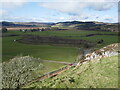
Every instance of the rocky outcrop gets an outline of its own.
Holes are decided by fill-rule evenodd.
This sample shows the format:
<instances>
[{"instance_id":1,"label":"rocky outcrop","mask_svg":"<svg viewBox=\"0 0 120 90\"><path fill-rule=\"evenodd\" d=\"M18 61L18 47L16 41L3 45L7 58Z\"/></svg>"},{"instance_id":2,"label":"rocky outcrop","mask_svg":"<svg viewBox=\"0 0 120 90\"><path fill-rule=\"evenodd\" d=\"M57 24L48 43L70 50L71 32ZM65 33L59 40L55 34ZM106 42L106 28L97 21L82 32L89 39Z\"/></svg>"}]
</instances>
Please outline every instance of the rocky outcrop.
<instances>
[{"instance_id":1,"label":"rocky outcrop","mask_svg":"<svg viewBox=\"0 0 120 90\"><path fill-rule=\"evenodd\" d=\"M98 59L100 59L104 57L108 57L112 56L117 55L120 53L120 43L114 43L116 44L112 44L102 48L101 49L88 54L86 54L80 62L81 63L85 61L93 60Z\"/></svg>"}]
</instances>

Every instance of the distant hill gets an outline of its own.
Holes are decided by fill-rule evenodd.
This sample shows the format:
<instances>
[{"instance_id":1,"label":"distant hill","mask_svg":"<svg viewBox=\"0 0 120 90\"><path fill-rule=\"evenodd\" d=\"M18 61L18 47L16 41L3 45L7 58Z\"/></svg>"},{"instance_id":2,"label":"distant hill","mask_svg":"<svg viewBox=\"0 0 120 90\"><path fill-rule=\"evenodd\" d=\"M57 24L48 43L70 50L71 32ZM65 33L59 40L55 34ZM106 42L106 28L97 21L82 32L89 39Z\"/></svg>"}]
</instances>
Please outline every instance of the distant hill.
<instances>
[{"instance_id":1,"label":"distant hill","mask_svg":"<svg viewBox=\"0 0 120 90\"><path fill-rule=\"evenodd\" d=\"M50 22L46 23L38 22L16 22L14 23L18 24L31 25L36 25L43 26L50 25L54 25L54 23Z\"/></svg>"},{"instance_id":2,"label":"distant hill","mask_svg":"<svg viewBox=\"0 0 120 90\"><path fill-rule=\"evenodd\" d=\"M3 21L1 22L0 23L3 27L32 27L36 25L27 25L20 23L18 23L10 22Z\"/></svg>"},{"instance_id":3,"label":"distant hill","mask_svg":"<svg viewBox=\"0 0 120 90\"><path fill-rule=\"evenodd\" d=\"M47 23L33 22L11 22L3 21L1 22L0 23L1 25L7 27L30 27L43 26L54 25L54 23Z\"/></svg>"},{"instance_id":4,"label":"distant hill","mask_svg":"<svg viewBox=\"0 0 120 90\"><path fill-rule=\"evenodd\" d=\"M74 21L69 21L65 22L59 22L52 26L55 27L62 27L75 28L79 30L96 30L109 31L118 32L118 23L110 23L96 22L94 21L88 22Z\"/></svg>"},{"instance_id":5,"label":"distant hill","mask_svg":"<svg viewBox=\"0 0 120 90\"><path fill-rule=\"evenodd\" d=\"M66 23L66 25L77 24L94 24L94 22L87 22L75 21L70 21L66 22L59 22L55 24L59 24L60 23L65 25Z\"/></svg>"},{"instance_id":6,"label":"distant hill","mask_svg":"<svg viewBox=\"0 0 120 90\"><path fill-rule=\"evenodd\" d=\"M55 23L47 22L49 23L39 22L11 22L3 21L1 22L0 23L1 25L7 27L39 27L37 26L52 27L65 28L69 29L70 28L81 30L93 30L91 31L95 30L108 31L116 32L120 32L118 30L118 23L106 23L93 21L89 22L75 21L71 21L61 22Z\"/></svg>"}]
</instances>

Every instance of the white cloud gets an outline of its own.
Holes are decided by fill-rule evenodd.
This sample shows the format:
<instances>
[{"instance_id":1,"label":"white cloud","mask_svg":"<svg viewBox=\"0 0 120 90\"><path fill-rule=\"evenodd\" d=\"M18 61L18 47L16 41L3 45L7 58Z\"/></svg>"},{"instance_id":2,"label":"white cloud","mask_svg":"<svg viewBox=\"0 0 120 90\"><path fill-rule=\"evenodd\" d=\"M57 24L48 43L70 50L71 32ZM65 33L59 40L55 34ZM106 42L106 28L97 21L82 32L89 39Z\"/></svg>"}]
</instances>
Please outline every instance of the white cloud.
<instances>
[{"instance_id":1,"label":"white cloud","mask_svg":"<svg viewBox=\"0 0 120 90\"><path fill-rule=\"evenodd\" d=\"M85 0L82 2L73 2L75 1L66 2L66 0L61 0L64 2L58 2L60 3L56 2L52 2L46 3L48 2L43 3L45 2L40 3L40 6L51 9L57 10L63 12L70 13L74 12L75 13L82 10L84 8L88 8L93 9L99 11L103 11L111 9L115 4L115 3L101 2L99 0L99 2L95 0ZM101 0L104 1L106 0ZM82 0L78 0L80 1ZM88 1L90 2L87 2Z\"/></svg>"},{"instance_id":2,"label":"white cloud","mask_svg":"<svg viewBox=\"0 0 120 90\"><path fill-rule=\"evenodd\" d=\"M91 15L85 12L84 11L85 8L89 8L97 11L103 11L111 9L116 3L113 2L117 2L120 0L1 0L0 2L2 2L3 9L0 10L1 11L0 14L4 14L3 15L7 13L9 9L13 9L17 7L19 7L23 5L28 2L38 2L40 6L51 9L66 13L71 14L70 17L64 18L66 17L54 17L50 18L48 17L39 19L34 17L29 18L23 17L25 18L21 17L10 17L7 19L11 20L16 21L14 20L25 21L41 21L52 22L50 21L56 22L68 20L86 20L90 17L96 18L94 17L98 17L100 16ZM101 18L103 19L111 19L106 16L106 17Z\"/></svg>"},{"instance_id":3,"label":"white cloud","mask_svg":"<svg viewBox=\"0 0 120 90\"><path fill-rule=\"evenodd\" d=\"M99 11L103 11L111 9L115 4L116 3L103 2L99 2L101 3L91 3L90 7L95 10Z\"/></svg>"},{"instance_id":4,"label":"white cloud","mask_svg":"<svg viewBox=\"0 0 120 90\"><path fill-rule=\"evenodd\" d=\"M98 20L100 17L97 13L91 14L85 11L86 8L90 9L90 10L94 10L94 11L107 11L107 10L110 10L111 8L113 8L113 7L117 7L117 3L119 0L110 0L108 1L108 0L70 0L68 1L68 0L56 0L56 2L42 2L39 5L45 8L52 9L53 10L59 11L64 13L66 13L70 15L70 17L67 20L88 20L88 19L90 20L91 19L91 20ZM108 20L110 21L111 20L112 21L112 20L117 20L111 17L111 18L110 17L104 17L104 15L103 15L103 18L101 18L101 20L106 20L107 22ZM96 17L99 17L99 18L96 18ZM89 18L90 17L90 19ZM59 3L58 3L59 2Z\"/></svg>"},{"instance_id":5,"label":"white cloud","mask_svg":"<svg viewBox=\"0 0 120 90\"><path fill-rule=\"evenodd\" d=\"M0 2L27 2L31 0L29 0L1 0Z\"/></svg>"},{"instance_id":6,"label":"white cloud","mask_svg":"<svg viewBox=\"0 0 120 90\"><path fill-rule=\"evenodd\" d=\"M118 16L114 17L112 17L108 15L107 15L103 17L103 20L112 22L116 21L117 23L118 19Z\"/></svg>"},{"instance_id":7,"label":"white cloud","mask_svg":"<svg viewBox=\"0 0 120 90\"><path fill-rule=\"evenodd\" d=\"M2 6L2 8L8 9L9 8L15 8L21 6L25 3L27 2L24 2L28 0L12 0L14 1L9 0L5 0L1 2Z\"/></svg>"},{"instance_id":8,"label":"white cloud","mask_svg":"<svg viewBox=\"0 0 120 90\"><path fill-rule=\"evenodd\" d=\"M0 14L1 16L7 13L7 11L2 9L0 9Z\"/></svg>"},{"instance_id":9,"label":"white cloud","mask_svg":"<svg viewBox=\"0 0 120 90\"><path fill-rule=\"evenodd\" d=\"M13 8L19 7L25 4L28 0L2 0L0 1L1 11L0 15L4 15L9 12L10 9L15 9Z\"/></svg>"},{"instance_id":10,"label":"white cloud","mask_svg":"<svg viewBox=\"0 0 120 90\"><path fill-rule=\"evenodd\" d=\"M59 18L55 18L53 17L54 18L46 17L41 17L43 18L36 17L32 17L31 15L31 17L17 16L7 16L3 17L0 21L6 21L19 22L56 22L64 18L60 18L58 19Z\"/></svg>"},{"instance_id":11,"label":"white cloud","mask_svg":"<svg viewBox=\"0 0 120 90\"><path fill-rule=\"evenodd\" d=\"M83 13L79 15L71 16L70 15L69 20L85 20L89 18L90 17L92 16L89 14L83 14Z\"/></svg>"}]
</instances>

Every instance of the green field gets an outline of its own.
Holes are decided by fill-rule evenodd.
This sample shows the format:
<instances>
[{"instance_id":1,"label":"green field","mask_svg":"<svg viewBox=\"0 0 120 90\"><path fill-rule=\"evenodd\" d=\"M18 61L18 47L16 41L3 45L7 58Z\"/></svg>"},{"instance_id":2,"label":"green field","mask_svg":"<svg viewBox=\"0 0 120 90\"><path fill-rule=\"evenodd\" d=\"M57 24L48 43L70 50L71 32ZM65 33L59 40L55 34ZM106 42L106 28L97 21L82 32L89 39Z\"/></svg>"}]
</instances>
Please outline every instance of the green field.
<instances>
[{"instance_id":1,"label":"green field","mask_svg":"<svg viewBox=\"0 0 120 90\"><path fill-rule=\"evenodd\" d=\"M117 32L110 32L96 31L87 31L83 30L83 31L71 29L70 30L66 30L62 31L64 30L60 31L50 31L36 32L28 32L24 33L19 31L9 31L5 34L16 34L21 35L30 34L34 35L47 36L83 36L89 34L97 34L95 33L104 34L117 34Z\"/></svg>"},{"instance_id":2,"label":"green field","mask_svg":"<svg viewBox=\"0 0 120 90\"><path fill-rule=\"evenodd\" d=\"M7 35L12 34L20 35L21 36L15 36L3 37L2 40L2 60L3 62L8 61L16 56L28 56L26 55L32 56L36 58L39 58L43 60L50 60L54 61L67 62L71 63L75 61L79 53L79 49L77 47L67 46L61 45L63 46L57 45L42 45L44 44L39 45L25 44L17 42L14 42L14 40L21 39L22 37L21 35L25 35L28 34L32 35L49 36L58 36L63 38L76 39L81 39L88 40L93 42L97 42L95 41L102 39L105 41L101 44L98 44L98 45L94 47L94 49L98 49L103 47L104 46L108 45L112 43L117 43L118 41L118 37L116 36L104 36L106 35L99 36L85 37L85 35L90 34L95 34L99 33L104 34L104 33L109 34L115 34L115 32L110 32L86 31L82 31L69 30L65 31L52 31L34 32L28 32L24 33L19 31L8 31L7 33L3 33ZM57 63L45 62L44 64L48 69L40 71L40 72L45 73L49 71L51 71L57 69L56 64L57 66ZM64 66L64 64L59 64L60 66Z\"/></svg>"},{"instance_id":3,"label":"green field","mask_svg":"<svg viewBox=\"0 0 120 90\"><path fill-rule=\"evenodd\" d=\"M28 55L39 58L49 60L63 61L70 62L74 62L78 54L78 48L74 47L66 46L59 46L43 45L36 45L24 44L16 42L14 42L15 39L19 39L22 37L20 36L15 36L13 37L3 37L3 51L2 49L3 55L3 61L7 61L12 58L18 55L24 55L22 56ZM116 36L98 35L90 37L85 37L85 35L90 34L116 34L115 32L111 32L95 31L85 31L68 30L64 31L51 31L35 32L28 32L24 33L19 31L7 31L9 32L5 33L6 35L9 34L24 35L28 34L32 35L49 36L57 36L65 38L74 39L81 39L88 40L93 42L97 42L98 40L102 39L104 40L103 44L100 44L94 47L94 48L98 49L103 47L104 46L108 45L112 43L117 43L118 41L118 37Z\"/></svg>"},{"instance_id":4,"label":"green field","mask_svg":"<svg viewBox=\"0 0 120 90\"><path fill-rule=\"evenodd\" d=\"M118 56L113 56L111 57L103 58L100 60L95 61L97 60L95 60L88 62L82 65L75 68L72 68L72 67L68 70L62 73L62 76L61 74L55 77L46 79L46 80L36 82L35 84L35 82L29 85L23 86L26 88L33 88L31 89L38 88L118 88Z\"/></svg>"},{"instance_id":5,"label":"green field","mask_svg":"<svg viewBox=\"0 0 120 90\"><path fill-rule=\"evenodd\" d=\"M47 60L53 60L60 61L73 62L76 58L78 50L77 48L73 47L56 46L44 45L34 45L24 44L16 42L14 42L14 39L18 39L21 37L4 37L3 40L3 61L5 61L9 60L9 59L14 57L18 55L18 56L21 55L25 56L28 55L39 58Z\"/></svg>"}]
</instances>

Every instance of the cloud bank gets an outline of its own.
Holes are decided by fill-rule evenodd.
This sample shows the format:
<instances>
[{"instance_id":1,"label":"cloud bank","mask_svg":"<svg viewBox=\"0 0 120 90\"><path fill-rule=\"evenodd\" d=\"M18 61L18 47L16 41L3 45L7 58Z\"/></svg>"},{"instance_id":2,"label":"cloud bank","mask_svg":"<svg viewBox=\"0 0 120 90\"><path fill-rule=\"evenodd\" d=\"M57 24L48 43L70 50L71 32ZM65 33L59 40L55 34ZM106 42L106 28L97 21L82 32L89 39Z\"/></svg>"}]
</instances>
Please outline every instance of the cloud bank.
<instances>
[{"instance_id":1,"label":"cloud bank","mask_svg":"<svg viewBox=\"0 0 120 90\"><path fill-rule=\"evenodd\" d=\"M70 13L74 12L75 13L85 8L93 9L94 10L99 11L103 11L108 10L115 6L116 3L114 2L104 2L107 0L102 0L98 1L94 0L84 0L84 2L81 0L78 1L80 2L74 2L74 0L72 0L69 2L66 1L68 0L60 0L62 2L57 3L59 2L44 2L40 3L40 6L51 9L57 10L63 12ZM60 1L58 0L56 0L58 1Z\"/></svg>"},{"instance_id":2,"label":"cloud bank","mask_svg":"<svg viewBox=\"0 0 120 90\"><path fill-rule=\"evenodd\" d=\"M112 21L116 20L117 17L112 17L108 15L109 16L104 16L102 17L96 14L97 15L91 14L90 14L84 10L87 9L88 9L92 11L97 11L101 12L104 11L108 11L114 7L115 7L117 3L120 0L68 0L70 1L66 0L1 0L0 2L2 2L2 9L0 10L0 14L3 15L4 15L8 14L9 10L9 9L13 9L21 6L28 2L38 2L40 7L43 7L51 10L55 10L61 12L61 13L65 13L69 15L70 16L66 18L64 17L60 17L62 16L58 17L54 18L55 17L49 18L43 18L39 19L32 17L34 18L29 19L25 18L27 20L32 21L30 20L39 21L44 21L44 20L48 21L52 20L54 21L71 20L87 20L89 19L90 21L90 17L93 18L95 19L93 20L102 19L108 21ZM14 18L16 17L12 18L12 20L19 19L21 18ZM19 15L18 17L20 17Z\"/></svg>"}]
</instances>

